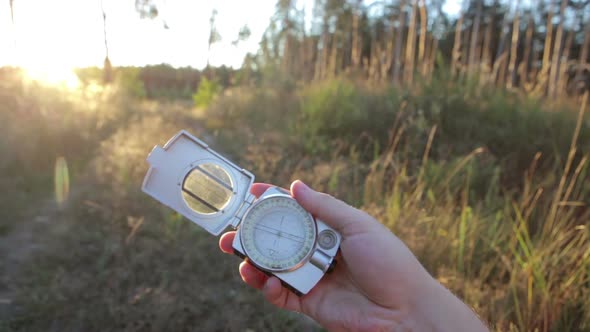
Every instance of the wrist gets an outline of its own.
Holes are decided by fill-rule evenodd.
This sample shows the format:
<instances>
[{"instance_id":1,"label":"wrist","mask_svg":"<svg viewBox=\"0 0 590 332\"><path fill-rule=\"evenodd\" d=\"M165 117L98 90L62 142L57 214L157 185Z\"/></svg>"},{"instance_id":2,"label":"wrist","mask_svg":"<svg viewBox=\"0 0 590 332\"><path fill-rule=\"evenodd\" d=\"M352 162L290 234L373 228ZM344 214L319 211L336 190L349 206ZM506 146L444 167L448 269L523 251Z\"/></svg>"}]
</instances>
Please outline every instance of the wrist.
<instances>
[{"instance_id":1,"label":"wrist","mask_svg":"<svg viewBox=\"0 0 590 332\"><path fill-rule=\"evenodd\" d=\"M488 329L477 316L474 311L465 304L435 279L429 276L428 282L424 283L416 293L416 297L412 307L409 312L407 324L403 324L413 331L488 331Z\"/></svg>"}]
</instances>

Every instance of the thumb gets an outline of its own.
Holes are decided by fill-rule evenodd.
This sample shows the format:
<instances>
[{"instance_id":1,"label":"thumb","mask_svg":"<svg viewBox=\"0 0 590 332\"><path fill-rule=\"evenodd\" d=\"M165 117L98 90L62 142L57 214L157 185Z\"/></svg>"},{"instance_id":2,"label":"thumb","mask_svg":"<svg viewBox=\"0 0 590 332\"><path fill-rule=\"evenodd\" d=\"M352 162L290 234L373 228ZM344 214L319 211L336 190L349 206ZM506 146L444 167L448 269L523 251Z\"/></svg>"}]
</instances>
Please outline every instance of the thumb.
<instances>
[{"instance_id":1,"label":"thumb","mask_svg":"<svg viewBox=\"0 0 590 332\"><path fill-rule=\"evenodd\" d=\"M351 206L327 194L315 191L298 179L291 184L291 194L303 208L322 221L337 231L343 236L346 236L366 231L371 227L371 225L378 222L366 213Z\"/></svg>"}]
</instances>

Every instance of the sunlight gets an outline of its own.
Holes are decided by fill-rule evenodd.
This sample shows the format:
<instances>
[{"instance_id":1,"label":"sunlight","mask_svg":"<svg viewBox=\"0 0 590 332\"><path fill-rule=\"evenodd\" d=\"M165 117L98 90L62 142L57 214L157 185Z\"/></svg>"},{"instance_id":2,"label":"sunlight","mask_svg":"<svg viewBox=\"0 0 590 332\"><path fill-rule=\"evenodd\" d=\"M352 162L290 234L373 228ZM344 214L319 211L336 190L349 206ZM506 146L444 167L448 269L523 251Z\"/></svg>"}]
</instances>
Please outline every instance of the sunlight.
<instances>
[{"instance_id":1,"label":"sunlight","mask_svg":"<svg viewBox=\"0 0 590 332\"><path fill-rule=\"evenodd\" d=\"M74 90L80 87L80 82L72 67L64 66L52 66L40 65L38 66L25 66L22 68L26 79L46 85Z\"/></svg>"}]
</instances>

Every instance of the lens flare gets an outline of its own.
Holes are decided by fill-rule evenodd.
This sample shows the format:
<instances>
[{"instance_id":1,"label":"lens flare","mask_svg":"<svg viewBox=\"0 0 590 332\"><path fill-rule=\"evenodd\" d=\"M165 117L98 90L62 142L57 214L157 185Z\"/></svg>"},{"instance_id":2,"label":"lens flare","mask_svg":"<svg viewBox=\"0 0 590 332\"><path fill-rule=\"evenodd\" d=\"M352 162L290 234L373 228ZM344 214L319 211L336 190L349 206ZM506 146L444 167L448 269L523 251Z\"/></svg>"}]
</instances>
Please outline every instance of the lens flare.
<instances>
[{"instance_id":1,"label":"lens flare","mask_svg":"<svg viewBox=\"0 0 590 332\"><path fill-rule=\"evenodd\" d=\"M67 163L64 157L58 157L55 164L54 182L55 188L55 195L56 201L59 206L63 206L67 199L69 194L70 181L69 180L69 173Z\"/></svg>"}]
</instances>

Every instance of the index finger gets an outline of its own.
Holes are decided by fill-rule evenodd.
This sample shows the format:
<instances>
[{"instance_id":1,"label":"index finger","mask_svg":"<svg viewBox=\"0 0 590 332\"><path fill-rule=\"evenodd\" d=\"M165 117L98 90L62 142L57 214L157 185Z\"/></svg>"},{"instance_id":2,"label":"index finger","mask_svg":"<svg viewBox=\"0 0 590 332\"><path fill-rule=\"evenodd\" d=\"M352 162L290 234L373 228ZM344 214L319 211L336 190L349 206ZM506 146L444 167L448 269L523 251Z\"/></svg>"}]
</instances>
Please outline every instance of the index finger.
<instances>
[{"instance_id":1,"label":"index finger","mask_svg":"<svg viewBox=\"0 0 590 332\"><path fill-rule=\"evenodd\" d=\"M261 196L265 191L271 187L274 187L274 185L265 183L254 183L250 189L251 194L255 195L257 198Z\"/></svg>"}]
</instances>

